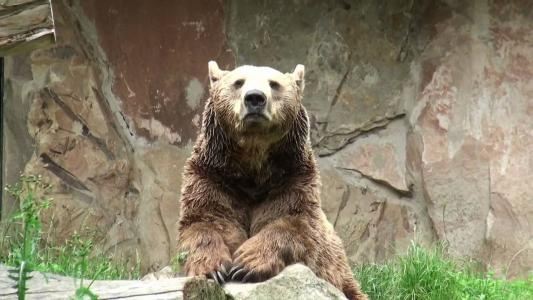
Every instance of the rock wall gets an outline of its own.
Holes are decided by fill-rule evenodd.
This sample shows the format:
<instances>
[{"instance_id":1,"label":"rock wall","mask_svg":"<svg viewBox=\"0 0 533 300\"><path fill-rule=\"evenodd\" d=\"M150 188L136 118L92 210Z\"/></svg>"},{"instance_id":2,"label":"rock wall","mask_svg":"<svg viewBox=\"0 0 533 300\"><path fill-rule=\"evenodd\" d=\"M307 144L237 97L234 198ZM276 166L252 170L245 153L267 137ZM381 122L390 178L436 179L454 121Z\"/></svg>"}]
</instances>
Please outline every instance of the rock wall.
<instances>
[{"instance_id":1,"label":"rock wall","mask_svg":"<svg viewBox=\"0 0 533 300\"><path fill-rule=\"evenodd\" d=\"M98 1L57 1L53 1L58 40L54 47L6 58L4 178L11 183L20 171L42 174L53 186L54 205L47 218L55 238L62 239L85 226L94 230L106 252L132 260L140 258L144 272L156 270L167 263L174 253L181 171L198 131L207 89L207 61L214 58L227 69L242 64L268 65L288 72L298 63L306 64L306 104L312 120L312 141L321 166L323 208L343 239L352 263L381 261L404 250L413 239L425 244L445 241L453 255L473 258L507 276L523 275L533 267L533 190L527 185L533 181L533 65L533 5L530 1L456 0L370 1L247 1L241 0L150 3L142 0Z\"/></svg>"}]
</instances>

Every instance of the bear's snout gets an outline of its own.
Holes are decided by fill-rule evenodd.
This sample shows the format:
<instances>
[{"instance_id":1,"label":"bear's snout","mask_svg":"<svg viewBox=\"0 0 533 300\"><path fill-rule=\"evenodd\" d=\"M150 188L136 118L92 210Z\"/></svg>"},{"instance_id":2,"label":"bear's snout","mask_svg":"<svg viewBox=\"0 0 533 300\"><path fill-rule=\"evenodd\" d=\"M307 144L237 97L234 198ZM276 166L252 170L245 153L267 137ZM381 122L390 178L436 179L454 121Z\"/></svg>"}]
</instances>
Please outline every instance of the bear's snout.
<instances>
[{"instance_id":1,"label":"bear's snout","mask_svg":"<svg viewBox=\"0 0 533 300\"><path fill-rule=\"evenodd\" d=\"M253 89L246 92L244 96L244 110L240 113L244 121L249 124L263 123L269 120L269 113L267 107L267 97L265 93L257 89Z\"/></svg>"},{"instance_id":2,"label":"bear's snout","mask_svg":"<svg viewBox=\"0 0 533 300\"><path fill-rule=\"evenodd\" d=\"M245 106L249 113L259 113L264 109L266 102L266 96L262 91L255 89L254 89L247 92L246 93L244 97Z\"/></svg>"}]
</instances>

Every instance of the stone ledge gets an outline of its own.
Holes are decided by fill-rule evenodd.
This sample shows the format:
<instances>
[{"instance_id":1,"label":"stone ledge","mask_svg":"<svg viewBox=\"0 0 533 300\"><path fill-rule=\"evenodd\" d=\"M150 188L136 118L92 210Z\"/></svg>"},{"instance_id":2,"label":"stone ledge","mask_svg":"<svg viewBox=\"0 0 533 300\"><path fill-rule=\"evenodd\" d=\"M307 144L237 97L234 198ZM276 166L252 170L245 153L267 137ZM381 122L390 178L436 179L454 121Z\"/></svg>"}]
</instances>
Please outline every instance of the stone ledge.
<instances>
[{"instance_id":1,"label":"stone ledge","mask_svg":"<svg viewBox=\"0 0 533 300\"><path fill-rule=\"evenodd\" d=\"M237 300L252 299L256 300L269 299L299 300L308 299L318 300L327 299L346 299L343 294L329 283L315 276L309 268L300 264L296 264L288 267L281 273L275 277L265 282L249 284L230 283L221 288L212 281L199 278L182 277L145 280L97 280L92 283L90 289L100 299L126 299L130 300L151 299L232 299ZM32 272L32 277L27 283L28 288L25 299L67 299L73 296L81 281L70 277ZM6 266L0 265L0 298L8 300L17 299L16 291L13 280L8 277L8 270ZM84 286L90 285L91 281L84 279Z\"/></svg>"}]
</instances>

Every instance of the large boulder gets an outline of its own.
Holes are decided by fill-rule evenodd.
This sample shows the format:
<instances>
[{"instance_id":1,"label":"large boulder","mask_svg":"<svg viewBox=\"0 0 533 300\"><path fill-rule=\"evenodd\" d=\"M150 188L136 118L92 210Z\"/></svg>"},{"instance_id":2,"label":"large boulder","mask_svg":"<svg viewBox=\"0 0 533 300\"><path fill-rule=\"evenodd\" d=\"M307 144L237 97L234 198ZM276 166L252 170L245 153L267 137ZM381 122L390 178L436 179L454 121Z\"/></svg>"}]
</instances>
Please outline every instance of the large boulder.
<instances>
[{"instance_id":1,"label":"large boulder","mask_svg":"<svg viewBox=\"0 0 533 300\"><path fill-rule=\"evenodd\" d=\"M249 284L228 283L224 287L225 291L236 300L246 300L250 299L259 300L282 299L287 300L303 300L312 299L316 300L337 299L346 299L343 293L324 280L319 278L306 266L300 264L297 264L286 267L281 273L267 281L259 283Z\"/></svg>"}]
</instances>

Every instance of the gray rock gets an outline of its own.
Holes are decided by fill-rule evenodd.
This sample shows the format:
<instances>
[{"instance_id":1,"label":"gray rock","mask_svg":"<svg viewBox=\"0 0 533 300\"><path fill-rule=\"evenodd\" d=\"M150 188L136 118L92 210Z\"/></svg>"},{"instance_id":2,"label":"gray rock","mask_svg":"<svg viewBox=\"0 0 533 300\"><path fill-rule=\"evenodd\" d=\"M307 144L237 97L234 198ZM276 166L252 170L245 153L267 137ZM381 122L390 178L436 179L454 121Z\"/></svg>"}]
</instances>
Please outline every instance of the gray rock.
<instances>
[{"instance_id":1,"label":"gray rock","mask_svg":"<svg viewBox=\"0 0 533 300\"><path fill-rule=\"evenodd\" d=\"M309 299L317 300L326 299L346 299L343 294L329 283L315 276L309 268L299 263L288 267L277 276L265 282L252 284L232 283L224 285L224 290L212 281L199 277L178 277L167 267L140 280L93 280L85 279L86 284L91 283L90 290L101 299L133 299L137 300L154 299L232 299L236 300L247 299L259 300L266 299L271 300L282 299L286 300ZM70 299L83 282L78 279L52 274L46 274L39 272L31 272L31 278L28 282L27 299ZM17 292L13 285L13 280L9 278L8 267L0 264L0 299L11 300L17 299Z\"/></svg>"},{"instance_id":2,"label":"gray rock","mask_svg":"<svg viewBox=\"0 0 533 300\"><path fill-rule=\"evenodd\" d=\"M269 300L282 299L287 300L312 299L316 300L327 299L346 299L343 293L337 289L332 285L324 280L319 278L306 266L300 264L296 264L287 267L284 271L271 279L265 282L249 284L229 283L224 286L225 291L236 300L252 299L257 300Z\"/></svg>"}]
</instances>

